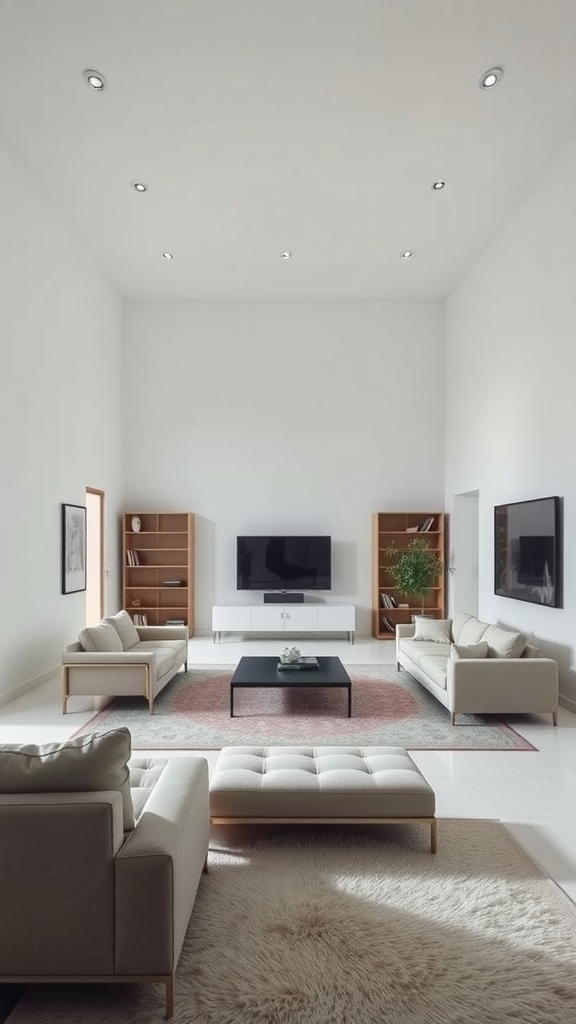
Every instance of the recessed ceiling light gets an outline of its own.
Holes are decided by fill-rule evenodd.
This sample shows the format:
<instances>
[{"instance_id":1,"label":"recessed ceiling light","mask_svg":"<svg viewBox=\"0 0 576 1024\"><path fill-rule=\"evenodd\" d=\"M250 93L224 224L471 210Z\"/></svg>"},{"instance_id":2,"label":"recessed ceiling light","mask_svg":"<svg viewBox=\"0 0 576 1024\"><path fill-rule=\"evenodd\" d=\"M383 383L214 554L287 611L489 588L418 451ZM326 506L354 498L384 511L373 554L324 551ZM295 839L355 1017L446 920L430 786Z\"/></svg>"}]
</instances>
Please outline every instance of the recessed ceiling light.
<instances>
[{"instance_id":1,"label":"recessed ceiling light","mask_svg":"<svg viewBox=\"0 0 576 1024\"><path fill-rule=\"evenodd\" d=\"M132 180L131 184L134 190L140 193L144 193L148 190L148 186L144 182L136 180Z\"/></svg>"},{"instance_id":2,"label":"recessed ceiling light","mask_svg":"<svg viewBox=\"0 0 576 1024\"><path fill-rule=\"evenodd\" d=\"M284 260L290 260L293 256L293 252L291 251L284 251L280 253L280 258Z\"/></svg>"},{"instance_id":3,"label":"recessed ceiling light","mask_svg":"<svg viewBox=\"0 0 576 1024\"><path fill-rule=\"evenodd\" d=\"M409 250L405 250L400 252L400 258L404 260L407 260L413 257L413 251Z\"/></svg>"},{"instance_id":4,"label":"recessed ceiling light","mask_svg":"<svg viewBox=\"0 0 576 1024\"><path fill-rule=\"evenodd\" d=\"M103 91L106 86L106 81L103 75L96 70L86 69L83 73L84 80L85 80L89 87L96 91Z\"/></svg>"},{"instance_id":5,"label":"recessed ceiling light","mask_svg":"<svg viewBox=\"0 0 576 1024\"><path fill-rule=\"evenodd\" d=\"M484 72L479 81L479 84L482 89L488 89L492 88L499 83L503 76L504 70L502 67L496 66Z\"/></svg>"},{"instance_id":6,"label":"recessed ceiling light","mask_svg":"<svg viewBox=\"0 0 576 1024\"><path fill-rule=\"evenodd\" d=\"M170 251L166 251L161 253L162 257L162 258L168 261L173 260L173 255Z\"/></svg>"},{"instance_id":7,"label":"recessed ceiling light","mask_svg":"<svg viewBox=\"0 0 576 1024\"><path fill-rule=\"evenodd\" d=\"M447 183L444 179L436 179L432 184L431 188L435 191L439 191L445 188Z\"/></svg>"}]
</instances>

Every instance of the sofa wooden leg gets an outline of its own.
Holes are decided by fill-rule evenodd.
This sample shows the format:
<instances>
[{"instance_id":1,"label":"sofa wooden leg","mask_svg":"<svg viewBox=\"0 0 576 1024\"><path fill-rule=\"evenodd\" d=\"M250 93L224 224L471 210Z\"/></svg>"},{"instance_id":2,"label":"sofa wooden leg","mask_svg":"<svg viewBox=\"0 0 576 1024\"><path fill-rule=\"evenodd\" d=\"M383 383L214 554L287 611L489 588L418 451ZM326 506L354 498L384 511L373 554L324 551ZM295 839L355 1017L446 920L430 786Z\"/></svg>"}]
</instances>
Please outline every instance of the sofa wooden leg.
<instances>
[{"instance_id":1,"label":"sofa wooden leg","mask_svg":"<svg viewBox=\"0 0 576 1024\"><path fill-rule=\"evenodd\" d=\"M454 726L456 725L456 714L455 712L451 712L451 725Z\"/></svg>"},{"instance_id":2,"label":"sofa wooden leg","mask_svg":"<svg viewBox=\"0 0 576 1024\"><path fill-rule=\"evenodd\" d=\"M558 724L558 713L559 712L556 711L552 712L552 720L553 726L557 726Z\"/></svg>"},{"instance_id":3,"label":"sofa wooden leg","mask_svg":"<svg viewBox=\"0 0 576 1024\"><path fill-rule=\"evenodd\" d=\"M174 1013L174 975L170 975L165 982L166 995L165 1014L165 1018L168 1019L172 1018Z\"/></svg>"},{"instance_id":4,"label":"sofa wooden leg","mask_svg":"<svg viewBox=\"0 0 576 1024\"><path fill-rule=\"evenodd\" d=\"M431 853L436 855L437 849L437 820L435 817L431 822Z\"/></svg>"}]
</instances>

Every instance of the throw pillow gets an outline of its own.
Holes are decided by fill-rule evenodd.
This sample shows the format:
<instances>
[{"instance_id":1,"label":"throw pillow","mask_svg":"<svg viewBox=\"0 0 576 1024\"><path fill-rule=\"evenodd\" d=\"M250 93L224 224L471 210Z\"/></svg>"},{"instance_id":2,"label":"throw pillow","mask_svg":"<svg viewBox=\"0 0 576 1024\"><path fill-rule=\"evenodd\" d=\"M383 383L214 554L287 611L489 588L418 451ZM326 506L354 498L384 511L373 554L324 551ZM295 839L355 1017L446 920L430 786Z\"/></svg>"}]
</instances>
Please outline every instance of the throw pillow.
<instances>
[{"instance_id":1,"label":"throw pillow","mask_svg":"<svg viewBox=\"0 0 576 1024\"><path fill-rule=\"evenodd\" d=\"M112 625L104 621L95 626L85 628L81 630L78 636L79 643L86 652L123 652L122 643L118 634Z\"/></svg>"},{"instance_id":2,"label":"throw pillow","mask_svg":"<svg viewBox=\"0 0 576 1024\"><path fill-rule=\"evenodd\" d=\"M452 659L457 660L465 658L468 659L484 659L488 657L488 643L484 641L477 642L479 643L468 645L460 645L452 643L450 655Z\"/></svg>"},{"instance_id":3,"label":"throw pillow","mask_svg":"<svg viewBox=\"0 0 576 1024\"><path fill-rule=\"evenodd\" d=\"M122 797L124 830L132 830L135 826L128 763L131 753L131 735L128 729L123 727L103 734L89 734L57 744L0 745L0 792L7 793L71 792L118 791Z\"/></svg>"},{"instance_id":4,"label":"throw pillow","mask_svg":"<svg viewBox=\"0 0 576 1024\"><path fill-rule=\"evenodd\" d=\"M443 643L450 643L452 639L451 632L452 619L434 619L424 616L414 616L415 630L414 639Z\"/></svg>"},{"instance_id":5,"label":"throw pillow","mask_svg":"<svg viewBox=\"0 0 576 1024\"><path fill-rule=\"evenodd\" d=\"M113 616L107 617L104 621L112 625L116 631L121 641L121 649L128 650L140 641L140 637L138 633L131 617L127 611L123 610Z\"/></svg>"},{"instance_id":6,"label":"throw pillow","mask_svg":"<svg viewBox=\"0 0 576 1024\"><path fill-rule=\"evenodd\" d=\"M521 633L511 631L495 625L490 625L484 634L483 638L488 644L489 651L488 656L502 658L517 658L521 657L527 643L527 637Z\"/></svg>"}]
</instances>

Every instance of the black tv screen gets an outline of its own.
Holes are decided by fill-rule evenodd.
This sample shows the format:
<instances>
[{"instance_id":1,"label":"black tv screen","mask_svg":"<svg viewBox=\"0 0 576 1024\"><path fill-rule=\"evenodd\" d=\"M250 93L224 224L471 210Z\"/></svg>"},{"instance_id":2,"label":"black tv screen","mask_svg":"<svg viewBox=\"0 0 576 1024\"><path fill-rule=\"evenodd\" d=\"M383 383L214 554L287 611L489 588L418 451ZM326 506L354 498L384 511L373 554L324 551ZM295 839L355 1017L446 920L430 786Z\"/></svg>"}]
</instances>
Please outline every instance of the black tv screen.
<instances>
[{"instance_id":1,"label":"black tv screen","mask_svg":"<svg viewBox=\"0 0 576 1024\"><path fill-rule=\"evenodd\" d=\"M551 497L495 506L494 514L495 580L494 591L497 595L554 607L562 607L560 497Z\"/></svg>"},{"instance_id":2,"label":"black tv screen","mask_svg":"<svg viewBox=\"0 0 576 1024\"><path fill-rule=\"evenodd\" d=\"M237 590L331 590L331 536L237 536Z\"/></svg>"}]
</instances>

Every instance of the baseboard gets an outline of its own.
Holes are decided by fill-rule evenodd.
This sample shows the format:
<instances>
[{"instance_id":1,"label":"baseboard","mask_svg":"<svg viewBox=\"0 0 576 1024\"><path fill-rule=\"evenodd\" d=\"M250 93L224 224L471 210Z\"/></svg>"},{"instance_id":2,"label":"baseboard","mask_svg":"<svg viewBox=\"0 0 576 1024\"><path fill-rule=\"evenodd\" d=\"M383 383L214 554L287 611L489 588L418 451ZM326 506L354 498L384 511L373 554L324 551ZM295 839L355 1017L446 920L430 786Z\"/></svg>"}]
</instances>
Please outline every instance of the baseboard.
<instances>
[{"instance_id":1,"label":"baseboard","mask_svg":"<svg viewBox=\"0 0 576 1024\"><path fill-rule=\"evenodd\" d=\"M566 697L560 694L559 697L559 705L565 708L573 713L576 713L576 700Z\"/></svg>"},{"instance_id":2,"label":"baseboard","mask_svg":"<svg viewBox=\"0 0 576 1024\"><path fill-rule=\"evenodd\" d=\"M29 692L46 683L58 675L60 668L57 666L37 676L23 682L12 688L8 691L0 693L0 707L10 703Z\"/></svg>"}]
</instances>

